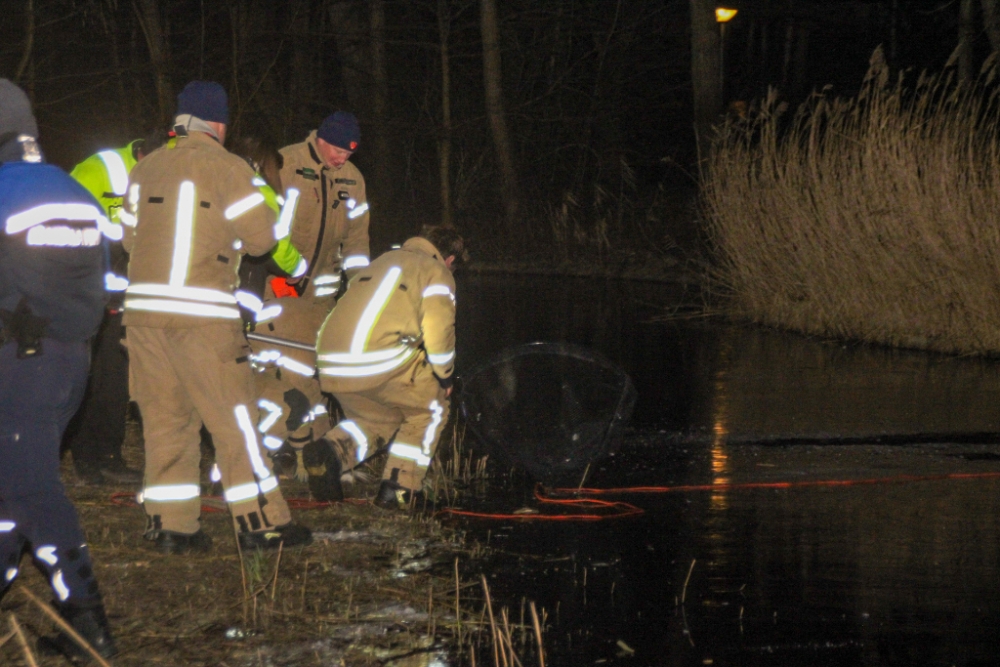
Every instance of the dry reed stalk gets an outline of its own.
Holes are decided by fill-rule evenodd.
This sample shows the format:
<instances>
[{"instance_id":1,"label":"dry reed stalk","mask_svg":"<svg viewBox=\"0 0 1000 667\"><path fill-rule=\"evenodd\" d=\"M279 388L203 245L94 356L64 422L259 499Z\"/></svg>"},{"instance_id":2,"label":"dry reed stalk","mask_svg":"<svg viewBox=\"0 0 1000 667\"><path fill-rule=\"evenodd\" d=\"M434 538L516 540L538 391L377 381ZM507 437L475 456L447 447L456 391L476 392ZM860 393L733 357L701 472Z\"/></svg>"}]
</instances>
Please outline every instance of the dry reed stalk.
<instances>
[{"instance_id":1,"label":"dry reed stalk","mask_svg":"<svg viewBox=\"0 0 1000 667\"><path fill-rule=\"evenodd\" d=\"M54 610L22 585L18 589L27 597L65 632L70 638L87 652L102 667L110 667L109 663L82 637Z\"/></svg>"},{"instance_id":2,"label":"dry reed stalk","mask_svg":"<svg viewBox=\"0 0 1000 667\"><path fill-rule=\"evenodd\" d=\"M776 94L769 94L750 121L725 125L703 174L702 204L719 258L718 285L731 296L734 313L765 323L822 335L961 353L1000 351L1000 305L995 297L1000 288L1000 109L991 68L975 86L957 84L950 69L936 76L923 75L912 85L890 81L888 68L877 50L859 95L851 99L831 99L825 91L813 95L790 120Z\"/></svg>"},{"instance_id":3,"label":"dry reed stalk","mask_svg":"<svg viewBox=\"0 0 1000 667\"><path fill-rule=\"evenodd\" d=\"M456 556L454 563L455 579L455 613L457 628L458 645L462 646L462 625L460 605L460 588L459 565L459 560Z\"/></svg>"},{"instance_id":4,"label":"dry reed stalk","mask_svg":"<svg viewBox=\"0 0 1000 667\"><path fill-rule=\"evenodd\" d=\"M542 635L542 629L534 601L530 602L530 609L532 617L533 626L537 643L539 663L540 667L545 667L545 659Z\"/></svg>"},{"instance_id":5,"label":"dry reed stalk","mask_svg":"<svg viewBox=\"0 0 1000 667\"><path fill-rule=\"evenodd\" d=\"M31 667L37 667L37 663L15 614L10 614L10 624L12 628L12 634L16 636L25 656L26 663Z\"/></svg>"},{"instance_id":6,"label":"dry reed stalk","mask_svg":"<svg viewBox=\"0 0 1000 667\"><path fill-rule=\"evenodd\" d=\"M8 634L0 638L0 648L2 648L4 644L6 644L10 639L14 638L16 634L12 629Z\"/></svg>"},{"instance_id":7,"label":"dry reed stalk","mask_svg":"<svg viewBox=\"0 0 1000 667\"><path fill-rule=\"evenodd\" d=\"M275 599L280 565L282 557L283 547L283 540L279 545L279 547L275 567L273 577L273 581L271 595L272 604Z\"/></svg>"},{"instance_id":8,"label":"dry reed stalk","mask_svg":"<svg viewBox=\"0 0 1000 667\"><path fill-rule=\"evenodd\" d=\"M485 598L492 638L494 657L494 667L500 667L502 661L503 667L509 667L506 654L506 651L500 638L494 615L488 584L485 575L481 575L481 580Z\"/></svg>"}]
</instances>

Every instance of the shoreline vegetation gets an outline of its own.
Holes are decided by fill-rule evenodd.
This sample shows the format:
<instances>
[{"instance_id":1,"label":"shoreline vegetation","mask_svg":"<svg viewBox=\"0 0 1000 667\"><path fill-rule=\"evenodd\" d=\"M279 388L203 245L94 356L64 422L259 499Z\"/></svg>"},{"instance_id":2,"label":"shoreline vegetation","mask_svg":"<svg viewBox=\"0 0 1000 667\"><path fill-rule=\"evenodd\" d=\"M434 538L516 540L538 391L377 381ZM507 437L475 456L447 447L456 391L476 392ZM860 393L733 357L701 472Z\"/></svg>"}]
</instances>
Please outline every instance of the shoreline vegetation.
<instances>
[{"instance_id":1,"label":"shoreline vegetation","mask_svg":"<svg viewBox=\"0 0 1000 667\"><path fill-rule=\"evenodd\" d=\"M809 335L963 355L1000 354L1000 152L1000 114L995 60L988 61L977 81L959 82L952 60L940 75L891 73L880 50L875 51L859 95L847 99L833 98L827 89L816 93L793 114L772 93L744 118L729 118L721 127L704 166L700 206L714 261L710 289L724 300L732 317Z\"/></svg>"},{"instance_id":2,"label":"shoreline vegetation","mask_svg":"<svg viewBox=\"0 0 1000 667\"><path fill-rule=\"evenodd\" d=\"M160 554L142 537L146 517L133 500L136 489L78 484L68 455L62 462L62 477L85 530L119 653L109 664L119 667L156 665L194 667L263 667L319 665L399 667L482 665L544 665L538 647L544 645L547 611L537 609L538 620L491 598L489 582L481 573L489 546L468 542L460 528L430 516L380 510L365 499L373 489L359 489L343 503L310 502L306 485L293 477L281 482L296 519L314 530L313 545L287 551L239 552L224 502L209 495L208 458L204 459L203 528L215 541L207 554L176 556ZM57 627L33 599L48 602L53 598L48 583L25 554L18 579L0 604L0 664L60 667L69 664L64 657L43 655L36 648L36 638L53 634ZM455 481L468 482L483 470L449 445L440 476L443 494L451 493ZM131 467L143 467L141 425L130 421L123 454ZM26 640L22 643L12 630L16 623Z\"/></svg>"}]
</instances>

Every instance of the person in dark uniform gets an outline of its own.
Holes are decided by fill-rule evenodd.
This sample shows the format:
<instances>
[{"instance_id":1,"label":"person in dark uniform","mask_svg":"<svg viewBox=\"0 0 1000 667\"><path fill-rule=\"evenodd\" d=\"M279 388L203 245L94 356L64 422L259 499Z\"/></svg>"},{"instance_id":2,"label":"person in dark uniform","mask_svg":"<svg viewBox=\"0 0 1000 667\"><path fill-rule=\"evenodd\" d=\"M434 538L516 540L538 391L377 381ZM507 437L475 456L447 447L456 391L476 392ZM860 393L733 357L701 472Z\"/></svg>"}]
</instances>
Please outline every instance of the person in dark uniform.
<instances>
[{"instance_id":1,"label":"person in dark uniform","mask_svg":"<svg viewBox=\"0 0 1000 667\"><path fill-rule=\"evenodd\" d=\"M7 79L0 79L0 325L0 574L0 599L18 575L23 550L29 546L35 562L48 577L61 615L101 655L109 657L116 653L85 538L74 507L67 497L59 473L60 441L67 424L79 405L87 383L91 339L100 324L108 297L104 284L108 263L108 241L116 232L93 197L64 171L44 162L36 141L37 126L25 93ZM62 633L49 641L57 650L79 657L86 653Z\"/></svg>"}]
</instances>

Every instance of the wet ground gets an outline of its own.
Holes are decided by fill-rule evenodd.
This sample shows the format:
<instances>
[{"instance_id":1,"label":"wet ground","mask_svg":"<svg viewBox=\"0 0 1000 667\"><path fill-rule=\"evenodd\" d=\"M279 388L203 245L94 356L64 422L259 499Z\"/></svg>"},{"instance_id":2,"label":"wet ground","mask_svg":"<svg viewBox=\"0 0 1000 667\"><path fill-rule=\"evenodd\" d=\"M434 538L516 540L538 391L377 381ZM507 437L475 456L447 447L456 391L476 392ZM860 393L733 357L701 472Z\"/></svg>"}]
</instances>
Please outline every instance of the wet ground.
<instances>
[{"instance_id":1,"label":"wet ground","mask_svg":"<svg viewBox=\"0 0 1000 667\"><path fill-rule=\"evenodd\" d=\"M466 276L459 286L461 363L489 356L508 346L535 340L574 342L598 350L628 370L640 393L632 425L619 451L569 485L593 489L648 487L645 492L590 496L628 502L644 510L641 516L600 521L469 520L467 537L490 546L481 565L493 588L494 604L507 604L517 616L529 600L546 612L546 665L1000 665L1000 436L1000 367L995 362L842 344L701 318L664 316L663 304L696 300L681 287L544 277ZM507 479L497 479L473 508L496 512L532 505L531 480L515 470Z\"/></svg>"}]
</instances>

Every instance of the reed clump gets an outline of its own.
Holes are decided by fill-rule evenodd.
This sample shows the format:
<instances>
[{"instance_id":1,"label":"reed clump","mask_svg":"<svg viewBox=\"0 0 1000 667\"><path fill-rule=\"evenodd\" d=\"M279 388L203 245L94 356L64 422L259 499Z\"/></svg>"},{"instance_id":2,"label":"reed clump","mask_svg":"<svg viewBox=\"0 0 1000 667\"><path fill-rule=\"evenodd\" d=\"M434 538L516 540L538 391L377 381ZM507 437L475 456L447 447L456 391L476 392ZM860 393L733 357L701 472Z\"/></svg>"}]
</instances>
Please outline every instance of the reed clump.
<instances>
[{"instance_id":1,"label":"reed clump","mask_svg":"<svg viewBox=\"0 0 1000 667\"><path fill-rule=\"evenodd\" d=\"M902 72L893 79L879 49L874 55L859 95L848 99L833 98L827 90L816 93L792 114L773 92L746 118L724 122L704 167L701 206L716 255L716 277L734 315L770 325L817 335L964 354L1000 353L1000 119L995 61L988 62L976 82L959 83L951 63L938 75L921 74L912 84Z\"/></svg>"}]
</instances>

